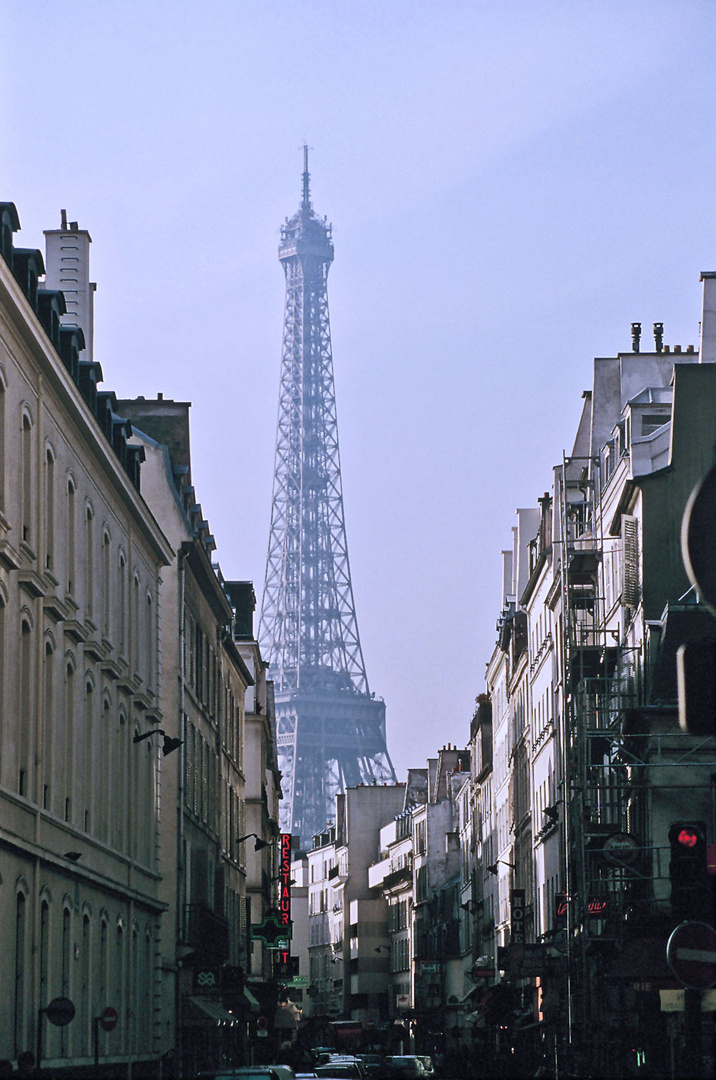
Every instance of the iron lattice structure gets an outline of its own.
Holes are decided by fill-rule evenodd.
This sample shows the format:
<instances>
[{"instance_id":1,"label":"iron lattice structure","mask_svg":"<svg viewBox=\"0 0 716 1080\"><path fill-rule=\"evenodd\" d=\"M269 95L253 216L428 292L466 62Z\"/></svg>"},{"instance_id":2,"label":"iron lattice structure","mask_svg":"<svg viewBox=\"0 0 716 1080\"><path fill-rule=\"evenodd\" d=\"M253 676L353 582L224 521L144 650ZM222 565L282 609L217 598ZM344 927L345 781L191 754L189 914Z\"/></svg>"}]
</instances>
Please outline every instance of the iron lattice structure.
<instances>
[{"instance_id":1,"label":"iron lattice structure","mask_svg":"<svg viewBox=\"0 0 716 1080\"><path fill-rule=\"evenodd\" d=\"M334 256L330 224L316 215L311 205L307 153L305 146L302 198L298 212L282 226L279 258L285 270L286 298L271 523L259 636L275 685L278 759L282 775L281 829L308 840L335 816L335 795L358 783L393 783L396 777L386 748L384 703L370 694L357 626L345 528L326 277Z\"/></svg>"}]
</instances>

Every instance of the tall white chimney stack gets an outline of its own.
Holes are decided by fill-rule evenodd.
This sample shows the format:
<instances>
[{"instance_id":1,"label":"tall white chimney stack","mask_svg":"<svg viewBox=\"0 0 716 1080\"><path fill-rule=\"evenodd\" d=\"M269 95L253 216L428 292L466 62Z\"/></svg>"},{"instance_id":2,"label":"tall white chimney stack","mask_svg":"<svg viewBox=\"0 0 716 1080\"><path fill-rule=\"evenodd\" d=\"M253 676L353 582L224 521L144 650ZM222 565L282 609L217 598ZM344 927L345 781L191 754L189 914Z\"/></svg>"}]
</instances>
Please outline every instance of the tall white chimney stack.
<instances>
[{"instance_id":1,"label":"tall white chimney stack","mask_svg":"<svg viewBox=\"0 0 716 1080\"><path fill-rule=\"evenodd\" d=\"M701 325L700 356L699 363L716 363L716 271L702 272L700 278L703 283L703 301Z\"/></svg>"},{"instance_id":2,"label":"tall white chimney stack","mask_svg":"<svg viewBox=\"0 0 716 1080\"><path fill-rule=\"evenodd\" d=\"M89 280L89 249L91 238L88 231L79 228L77 222L67 222L66 210L61 210L61 229L44 231L46 242L46 288L64 292L67 312L61 321L65 325L78 325L84 333L86 348L82 358L91 360L93 352L93 302L96 285Z\"/></svg>"}]
</instances>

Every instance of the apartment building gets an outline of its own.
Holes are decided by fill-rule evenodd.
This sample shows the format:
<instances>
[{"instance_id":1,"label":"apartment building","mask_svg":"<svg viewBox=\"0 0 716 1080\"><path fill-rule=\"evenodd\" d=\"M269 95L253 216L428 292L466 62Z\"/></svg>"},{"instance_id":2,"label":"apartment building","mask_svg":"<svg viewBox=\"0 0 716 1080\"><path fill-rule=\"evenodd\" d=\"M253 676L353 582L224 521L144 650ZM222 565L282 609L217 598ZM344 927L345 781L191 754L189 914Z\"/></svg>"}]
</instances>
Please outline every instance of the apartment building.
<instances>
[{"instance_id":1,"label":"apartment building","mask_svg":"<svg viewBox=\"0 0 716 1080\"><path fill-rule=\"evenodd\" d=\"M47 233L47 277L42 252L14 245L19 220L14 204L0 204L0 803L0 919L9 932L0 965L4 987L0 1055L11 1059L30 1049L58 1069L91 1065L96 1053L108 1061L156 1062L162 1051L161 927L165 905L161 892L159 816L167 769L156 740L148 737L162 722L162 661L158 629L162 600L162 572L174 557L171 547L140 495L141 448L130 445L131 427L115 408L116 395L98 388L103 373L92 353L92 287L88 276L90 235L72 222ZM57 997L72 1000L75 1019L65 1026L53 1026L42 1012ZM93 1019L107 1006L117 1011L116 1028L93 1045Z\"/></svg>"}]
</instances>

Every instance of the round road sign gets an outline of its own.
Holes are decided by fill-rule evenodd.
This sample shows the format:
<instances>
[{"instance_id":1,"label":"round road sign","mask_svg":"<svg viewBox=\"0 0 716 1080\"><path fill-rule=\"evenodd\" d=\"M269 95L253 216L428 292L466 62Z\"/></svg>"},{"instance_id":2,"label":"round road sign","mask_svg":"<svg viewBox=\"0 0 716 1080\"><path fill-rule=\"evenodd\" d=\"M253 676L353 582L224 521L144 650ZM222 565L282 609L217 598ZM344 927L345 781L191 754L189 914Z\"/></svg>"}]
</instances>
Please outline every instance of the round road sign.
<instances>
[{"instance_id":1,"label":"round road sign","mask_svg":"<svg viewBox=\"0 0 716 1080\"><path fill-rule=\"evenodd\" d=\"M631 865L637 861L639 854L639 844L637 839L629 834L623 833L616 833L606 839L602 847L602 855L608 862L618 865Z\"/></svg>"},{"instance_id":2,"label":"round road sign","mask_svg":"<svg viewBox=\"0 0 716 1080\"><path fill-rule=\"evenodd\" d=\"M99 1019L101 1027L106 1031L111 1031L116 1028L118 1021L118 1012L114 1007L108 1006L103 1011Z\"/></svg>"},{"instance_id":3,"label":"round road sign","mask_svg":"<svg viewBox=\"0 0 716 1080\"><path fill-rule=\"evenodd\" d=\"M56 1026L61 1027L67 1026L74 1018L76 1009L71 999L63 997L57 997L51 1001L44 1011L50 1023Z\"/></svg>"},{"instance_id":4,"label":"round road sign","mask_svg":"<svg viewBox=\"0 0 716 1080\"><path fill-rule=\"evenodd\" d=\"M716 930L705 923L693 921L680 924L672 933L667 944L667 961L675 977L686 987L692 989L707 989L716 985Z\"/></svg>"}]
</instances>

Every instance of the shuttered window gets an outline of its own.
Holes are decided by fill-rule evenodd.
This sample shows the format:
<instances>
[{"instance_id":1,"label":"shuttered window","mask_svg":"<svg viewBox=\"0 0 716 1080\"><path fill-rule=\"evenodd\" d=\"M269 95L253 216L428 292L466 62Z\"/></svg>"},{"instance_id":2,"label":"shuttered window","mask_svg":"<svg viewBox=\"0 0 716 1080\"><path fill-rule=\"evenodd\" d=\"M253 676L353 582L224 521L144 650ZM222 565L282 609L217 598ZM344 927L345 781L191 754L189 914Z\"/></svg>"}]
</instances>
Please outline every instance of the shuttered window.
<instances>
[{"instance_id":1,"label":"shuttered window","mask_svg":"<svg viewBox=\"0 0 716 1080\"><path fill-rule=\"evenodd\" d=\"M622 576L622 601L624 605L633 608L638 606L640 593L639 580L638 518L630 515L622 515L622 545L623 549Z\"/></svg>"}]
</instances>

